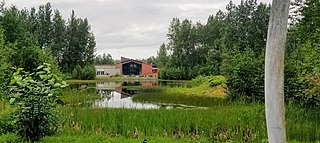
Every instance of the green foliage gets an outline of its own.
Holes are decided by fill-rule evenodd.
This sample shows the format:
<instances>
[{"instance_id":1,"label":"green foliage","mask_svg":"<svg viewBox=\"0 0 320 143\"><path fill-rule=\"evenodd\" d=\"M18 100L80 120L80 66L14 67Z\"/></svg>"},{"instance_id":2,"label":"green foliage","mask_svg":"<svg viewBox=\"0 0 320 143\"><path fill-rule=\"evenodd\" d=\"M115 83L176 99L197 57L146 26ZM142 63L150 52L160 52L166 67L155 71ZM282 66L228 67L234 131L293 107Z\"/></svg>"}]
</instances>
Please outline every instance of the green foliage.
<instances>
[{"instance_id":1,"label":"green foliage","mask_svg":"<svg viewBox=\"0 0 320 143\"><path fill-rule=\"evenodd\" d=\"M238 52L233 55L227 55L228 57L223 61L222 68L223 74L226 78L226 83L229 94L229 98L233 100L236 99L258 101L263 101L264 97L264 56L255 57L253 51L248 50L243 53Z\"/></svg>"},{"instance_id":2,"label":"green foliage","mask_svg":"<svg viewBox=\"0 0 320 143\"><path fill-rule=\"evenodd\" d=\"M129 138L144 137L148 139L152 137L166 137L180 139L193 138L195 143L197 138L207 139L203 142L260 142L267 139L267 135L265 121L265 117L264 106L255 104L247 105L236 105L216 107L212 109L163 109L135 110L137 109L103 109L81 108L64 108L64 118L67 118L63 125L64 135L92 134L110 135L117 138L117 136ZM319 111L310 111L298 108L290 105L287 109L286 121L287 135L288 141L296 140L298 142L316 142L320 140L319 132L320 132L318 123L319 115Z\"/></svg>"},{"instance_id":3,"label":"green foliage","mask_svg":"<svg viewBox=\"0 0 320 143\"><path fill-rule=\"evenodd\" d=\"M15 127L13 120L12 122L12 117L11 115L12 109L7 107L4 109L2 109L0 108L0 135L3 134L12 133L14 130L14 125ZM4 104L2 103L0 103L0 104Z\"/></svg>"},{"instance_id":4,"label":"green foliage","mask_svg":"<svg viewBox=\"0 0 320 143\"><path fill-rule=\"evenodd\" d=\"M84 67L88 65L94 65L94 59L95 45L96 45L94 36L92 32L90 32L91 28L86 17L85 19L77 18L74 11L73 12L72 10L70 19L68 20L68 24L66 27L66 47L64 48L61 63L61 67L62 71L66 72L71 73L79 66Z\"/></svg>"},{"instance_id":5,"label":"green foliage","mask_svg":"<svg viewBox=\"0 0 320 143\"><path fill-rule=\"evenodd\" d=\"M88 80L92 80L95 79L96 75L96 70L94 66L92 65L86 65L88 66L84 66L83 68L79 66L76 67L73 72L72 77L74 79Z\"/></svg>"},{"instance_id":6,"label":"green foliage","mask_svg":"<svg viewBox=\"0 0 320 143\"><path fill-rule=\"evenodd\" d=\"M114 64L115 62L111 55L109 54L106 55L105 52L102 56L100 55L96 56L95 59L95 64L99 65Z\"/></svg>"},{"instance_id":7,"label":"green foliage","mask_svg":"<svg viewBox=\"0 0 320 143\"><path fill-rule=\"evenodd\" d=\"M122 76L118 73L115 74L110 77L118 77Z\"/></svg>"},{"instance_id":8,"label":"green foliage","mask_svg":"<svg viewBox=\"0 0 320 143\"><path fill-rule=\"evenodd\" d=\"M200 86L200 85L205 83L208 84L209 87L213 87L223 84L227 83L226 82L226 78L223 76L202 76L200 75L193 79L189 82L188 81L188 85L191 85L193 87Z\"/></svg>"},{"instance_id":9,"label":"green foliage","mask_svg":"<svg viewBox=\"0 0 320 143\"><path fill-rule=\"evenodd\" d=\"M5 56L10 58L9 62L12 66L24 68L27 71L31 71L44 62L59 65L63 72L71 74L77 65L83 67L86 65L94 65L95 39L88 21L87 19L77 18L72 10L71 18L68 23L64 20L58 10L53 11L50 3L39 6L39 9L31 8L29 12L27 9L19 10L16 6L6 7L1 7L0 24L4 31L1 30L1 38L3 38L5 47L11 51ZM61 70L56 66L57 71Z\"/></svg>"},{"instance_id":10,"label":"green foliage","mask_svg":"<svg viewBox=\"0 0 320 143\"><path fill-rule=\"evenodd\" d=\"M209 77L209 85L210 87L214 87L218 85L220 85L226 83L226 78L223 76L213 76Z\"/></svg>"},{"instance_id":11,"label":"green foliage","mask_svg":"<svg viewBox=\"0 0 320 143\"><path fill-rule=\"evenodd\" d=\"M76 90L70 89L65 90L62 92L63 96L62 95L61 100L64 104L69 105L67 104L76 105L82 104L83 105L91 101L93 101L101 98L101 96L97 93L95 88L91 90L89 89L80 89Z\"/></svg>"},{"instance_id":12,"label":"green foliage","mask_svg":"<svg viewBox=\"0 0 320 143\"><path fill-rule=\"evenodd\" d=\"M163 79L176 80L188 80L192 78L193 77L189 74L191 74L190 69L187 69L179 67L166 67L161 69L159 74L159 78Z\"/></svg>"},{"instance_id":13,"label":"green foliage","mask_svg":"<svg viewBox=\"0 0 320 143\"><path fill-rule=\"evenodd\" d=\"M285 73L286 77L285 83L286 95L288 101L294 102L306 107L311 108L320 108L320 78L319 73L320 66L319 50L320 44L316 44L312 45L309 41L308 43L297 45L298 47L288 56L287 61Z\"/></svg>"},{"instance_id":14,"label":"green foliage","mask_svg":"<svg viewBox=\"0 0 320 143\"><path fill-rule=\"evenodd\" d=\"M239 5L235 5L231 0L226 7L226 12L219 11L214 15L209 16L206 24L198 23L194 24L189 20L181 21L175 17L170 24L168 35L168 39L169 43L160 47L159 51L167 50L169 60L165 67L161 68L159 78L166 79L191 79L200 75L205 76L218 75L222 75L226 77L226 83L231 98L234 99L238 98L263 101L263 74L264 50L266 43L267 31L270 8L267 4L259 3L255 0L244 0ZM220 84L219 80L212 82L212 86Z\"/></svg>"},{"instance_id":15,"label":"green foliage","mask_svg":"<svg viewBox=\"0 0 320 143\"><path fill-rule=\"evenodd\" d=\"M201 84L205 83L208 79L209 78L201 75L200 76L196 76L198 77L192 79L192 80L187 83L192 86L192 87L201 85Z\"/></svg>"},{"instance_id":16,"label":"green foliage","mask_svg":"<svg viewBox=\"0 0 320 143\"><path fill-rule=\"evenodd\" d=\"M287 49L285 71L285 94L288 102L293 102L301 105L308 108L313 108L320 109L320 84L319 78L320 50L319 52L320 46L319 38L320 30L320 16L318 12L320 6L320 2L315 0L306 0L304 1L295 1L293 5L295 12L293 16L293 25L289 27L289 31Z\"/></svg>"},{"instance_id":17,"label":"green foliage","mask_svg":"<svg viewBox=\"0 0 320 143\"><path fill-rule=\"evenodd\" d=\"M156 63L160 68L165 67L168 61L168 57L169 58L167 54L167 50L165 45L164 42L160 47L158 52L157 50L157 55L156 60L157 62Z\"/></svg>"},{"instance_id":18,"label":"green foliage","mask_svg":"<svg viewBox=\"0 0 320 143\"><path fill-rule=\"evenodd\" d=\"M16 130L17 134L26 140L34 141L38 140L42 137L47 135L51 135L57 131L57 127L58 119L57 114L55 109L58 99L60 95L60 89L67 86L66 82L62 81L59 77L51 72L51 67L49 64L45 64L38 67L34 73L25 72L22 68L17 69L13 75L11 79L9 89L10 93L8 97L10 103L16 107L14 114L13 120L17 129Z\"/></svg>"}]
</instances>

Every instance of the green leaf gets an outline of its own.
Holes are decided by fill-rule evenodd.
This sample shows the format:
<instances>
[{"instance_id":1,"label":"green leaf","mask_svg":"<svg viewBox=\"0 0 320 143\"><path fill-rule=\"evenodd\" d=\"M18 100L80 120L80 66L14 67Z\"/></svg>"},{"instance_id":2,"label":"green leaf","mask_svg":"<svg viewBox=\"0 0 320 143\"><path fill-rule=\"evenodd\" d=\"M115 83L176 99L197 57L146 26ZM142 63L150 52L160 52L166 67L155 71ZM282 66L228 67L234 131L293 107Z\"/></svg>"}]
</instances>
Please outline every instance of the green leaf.
<instances>
[{"instance_id":1,"label":"green leaf","mask_svg":"<svg viewBox=\"0 0 320 143\"><path fill-rule=\"evenodd\" d=\"M62 88L64 88L68 86L67 84L66 84L64 85L59 86Z\"/></svg>"},{"instance_id":2,"label":"green leaf","mask_svg":"<svg viewBox=\"0 0 320 143\"><path fill-rule=\"evenodd\" d=\"M47 73L44 71L40 71L35 74L37 75L42 75Z\"/></svg>"},{"instance_id":3,"label":"green leaf","mask_svg":"<svg viewBox=\"0 0 320 143\"><path fill-rule=\"evenodd\" d=\"M62 85L60 83L56 83L52 86L56 87L60 87Z\"/></svg>"},{"instance_id":4,"label":"green leaf","mask_svg":"<svg viewBox=\"0 0 320 143\"><path fill-rule=\"evenodd\" d=\"M16 80L15 79L11 79L10 84L11 85L15 84L16 82Z\"/></svg>"},{"instance_id":5,"label":"green leaf","mask_svg":"<svg viewBox=\"0 0 320 143\"><path fill-rule=\"evenodd\" d=\"M44 67L45 66L41 65L36 69L38 70Z\"/></svg>"},{"instance_id":6,"label":"green leaf","mask_svg":"<svg viewBox=\"0 0 320 143\"><path fill-rule=\"evenodd\" d=\"M14 102L16 101L16 98L11 98L9 102L11 105L15 103Z\"/></svg>"},{"instance_id":7,"label":"green leaf","mask_svg":"<svg viewBox=\"0 0 320 143\"><path fill-rule=\"evenodd\" d=\"M45 79L43 78L47 76L45 75L39 75L41 79Z\"/></svg>"},{"instance_id":8,"label":"green leaf","mask_svg":"<svg viewBox=\"0 0 320 143\"><path fill-rule=\"evenodd\" d=\"M67 85L66 81L62 81L63 86L64 85Z\"/></svg>"}]
</instances>

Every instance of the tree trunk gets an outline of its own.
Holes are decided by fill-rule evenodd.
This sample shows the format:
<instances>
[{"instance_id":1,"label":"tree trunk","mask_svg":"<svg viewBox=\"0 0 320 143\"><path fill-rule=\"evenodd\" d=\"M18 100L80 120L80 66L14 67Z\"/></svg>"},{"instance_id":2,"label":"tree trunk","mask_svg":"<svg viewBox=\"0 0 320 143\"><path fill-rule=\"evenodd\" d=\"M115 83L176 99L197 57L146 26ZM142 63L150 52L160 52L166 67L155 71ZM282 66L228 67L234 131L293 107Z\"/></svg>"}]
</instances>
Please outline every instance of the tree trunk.
<instances>
[{"instance_id":1,"label":"tree trunk","mask_svg":"<svg viewBox=\"0 0 320 143\"><path fill-rule=\"evenodd\" d=\"M265 70L265 93L266 113L266 117L269 143L286 143L285 124L285 120L284 97L284 58L285 46L287 34L287 28L290 0L273 0L269 23L267 43L266 51Z\"/></svg>"}]
</instances>

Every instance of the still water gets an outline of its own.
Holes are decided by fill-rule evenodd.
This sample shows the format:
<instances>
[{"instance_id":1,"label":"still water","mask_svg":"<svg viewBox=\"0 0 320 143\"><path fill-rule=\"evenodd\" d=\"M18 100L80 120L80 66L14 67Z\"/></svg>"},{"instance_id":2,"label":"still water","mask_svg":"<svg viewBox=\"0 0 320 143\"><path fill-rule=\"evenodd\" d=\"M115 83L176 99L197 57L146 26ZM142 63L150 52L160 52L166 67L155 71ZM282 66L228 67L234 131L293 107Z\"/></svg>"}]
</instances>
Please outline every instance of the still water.
<instances>
[{"instance_id":1,"label":"still water","mask_svg":"<svg viewBox=\"0 0 320 143\"><path fill-rule=\"evenodd\" d=\"M100 100L92 101L88 101L92 107L99 108L124 108L147 109L156 109L163 108L167 109L174 108L194 108L193 106L179 105L175 104L157 103L146 103L136 102L131 99L136 93L143 92L138 88L148 88L160 86L169 86L171 87L176 86L180 86L184 84L184 82L170 81L158 81L148 80L146 81L114 81L91 83L72 84L71 87L76 88L89 88L94 89L100 94L101 98Z\"/></svg>"}]
</instances>

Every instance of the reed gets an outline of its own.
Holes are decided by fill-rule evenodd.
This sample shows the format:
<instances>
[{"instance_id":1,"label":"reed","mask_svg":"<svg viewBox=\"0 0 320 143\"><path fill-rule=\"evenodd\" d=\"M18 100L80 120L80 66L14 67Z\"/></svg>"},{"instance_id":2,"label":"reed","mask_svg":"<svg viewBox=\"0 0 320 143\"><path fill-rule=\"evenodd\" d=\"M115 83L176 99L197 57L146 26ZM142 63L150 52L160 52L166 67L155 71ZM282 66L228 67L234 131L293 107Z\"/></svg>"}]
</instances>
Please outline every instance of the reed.
<instances>
[{"instance_id":1,"label":"reed","mask_svg":"<svg viewBox=\"0 0 320 143\"><path fill-rule=\"evenodd\" d=\"M75 108L63 108L64 117L64 121L61 127L63 134L73 135L90 133L95 134L108 135L112 137L119 136L127 138L159 137L179 139L187 139L206 140L209 142L220 141L225 142L229 141L236 142L260 142L267 139L265 123L265 117L264 106L256 104L250 105L231 105L213 109L157 109L146 110L126 109L109 109ZM289 141L315 142L320 140L319 116L320 117L319 111L310 111L290 106L287 109L287 134Z\"/></svg>"},{"instance_id":2,"label":"reed","mask_svg":"<svg viewBox=\"0 0 320 143\"><path fill-rule=\"evenodd\" d=\"M102 98L101 95L98 94L95 89L77 89L79 90L71 89L67 89L62 92L62 95L61 100L64 104L69 105L85 105L95 100L101 99Z\"/></svg>"},{"instance_id":3,"label":"reed","mask_svg":"<svg viewBox=\"0 0 320 143\"><path fill-rule=\"evenodd\" d=\"M137 102L151 102L164 103L181 104L194 106L207 107L215 107L224 106L229 104L229 101L224 98L225 94L223 86L221 85L214 87L210 87L206 85L203 85L199 86L190 88L186 87L161 87L149 88L139 89L140 91L141 92L133 96L133 100Z\"/></svg>"}]
</instances>

